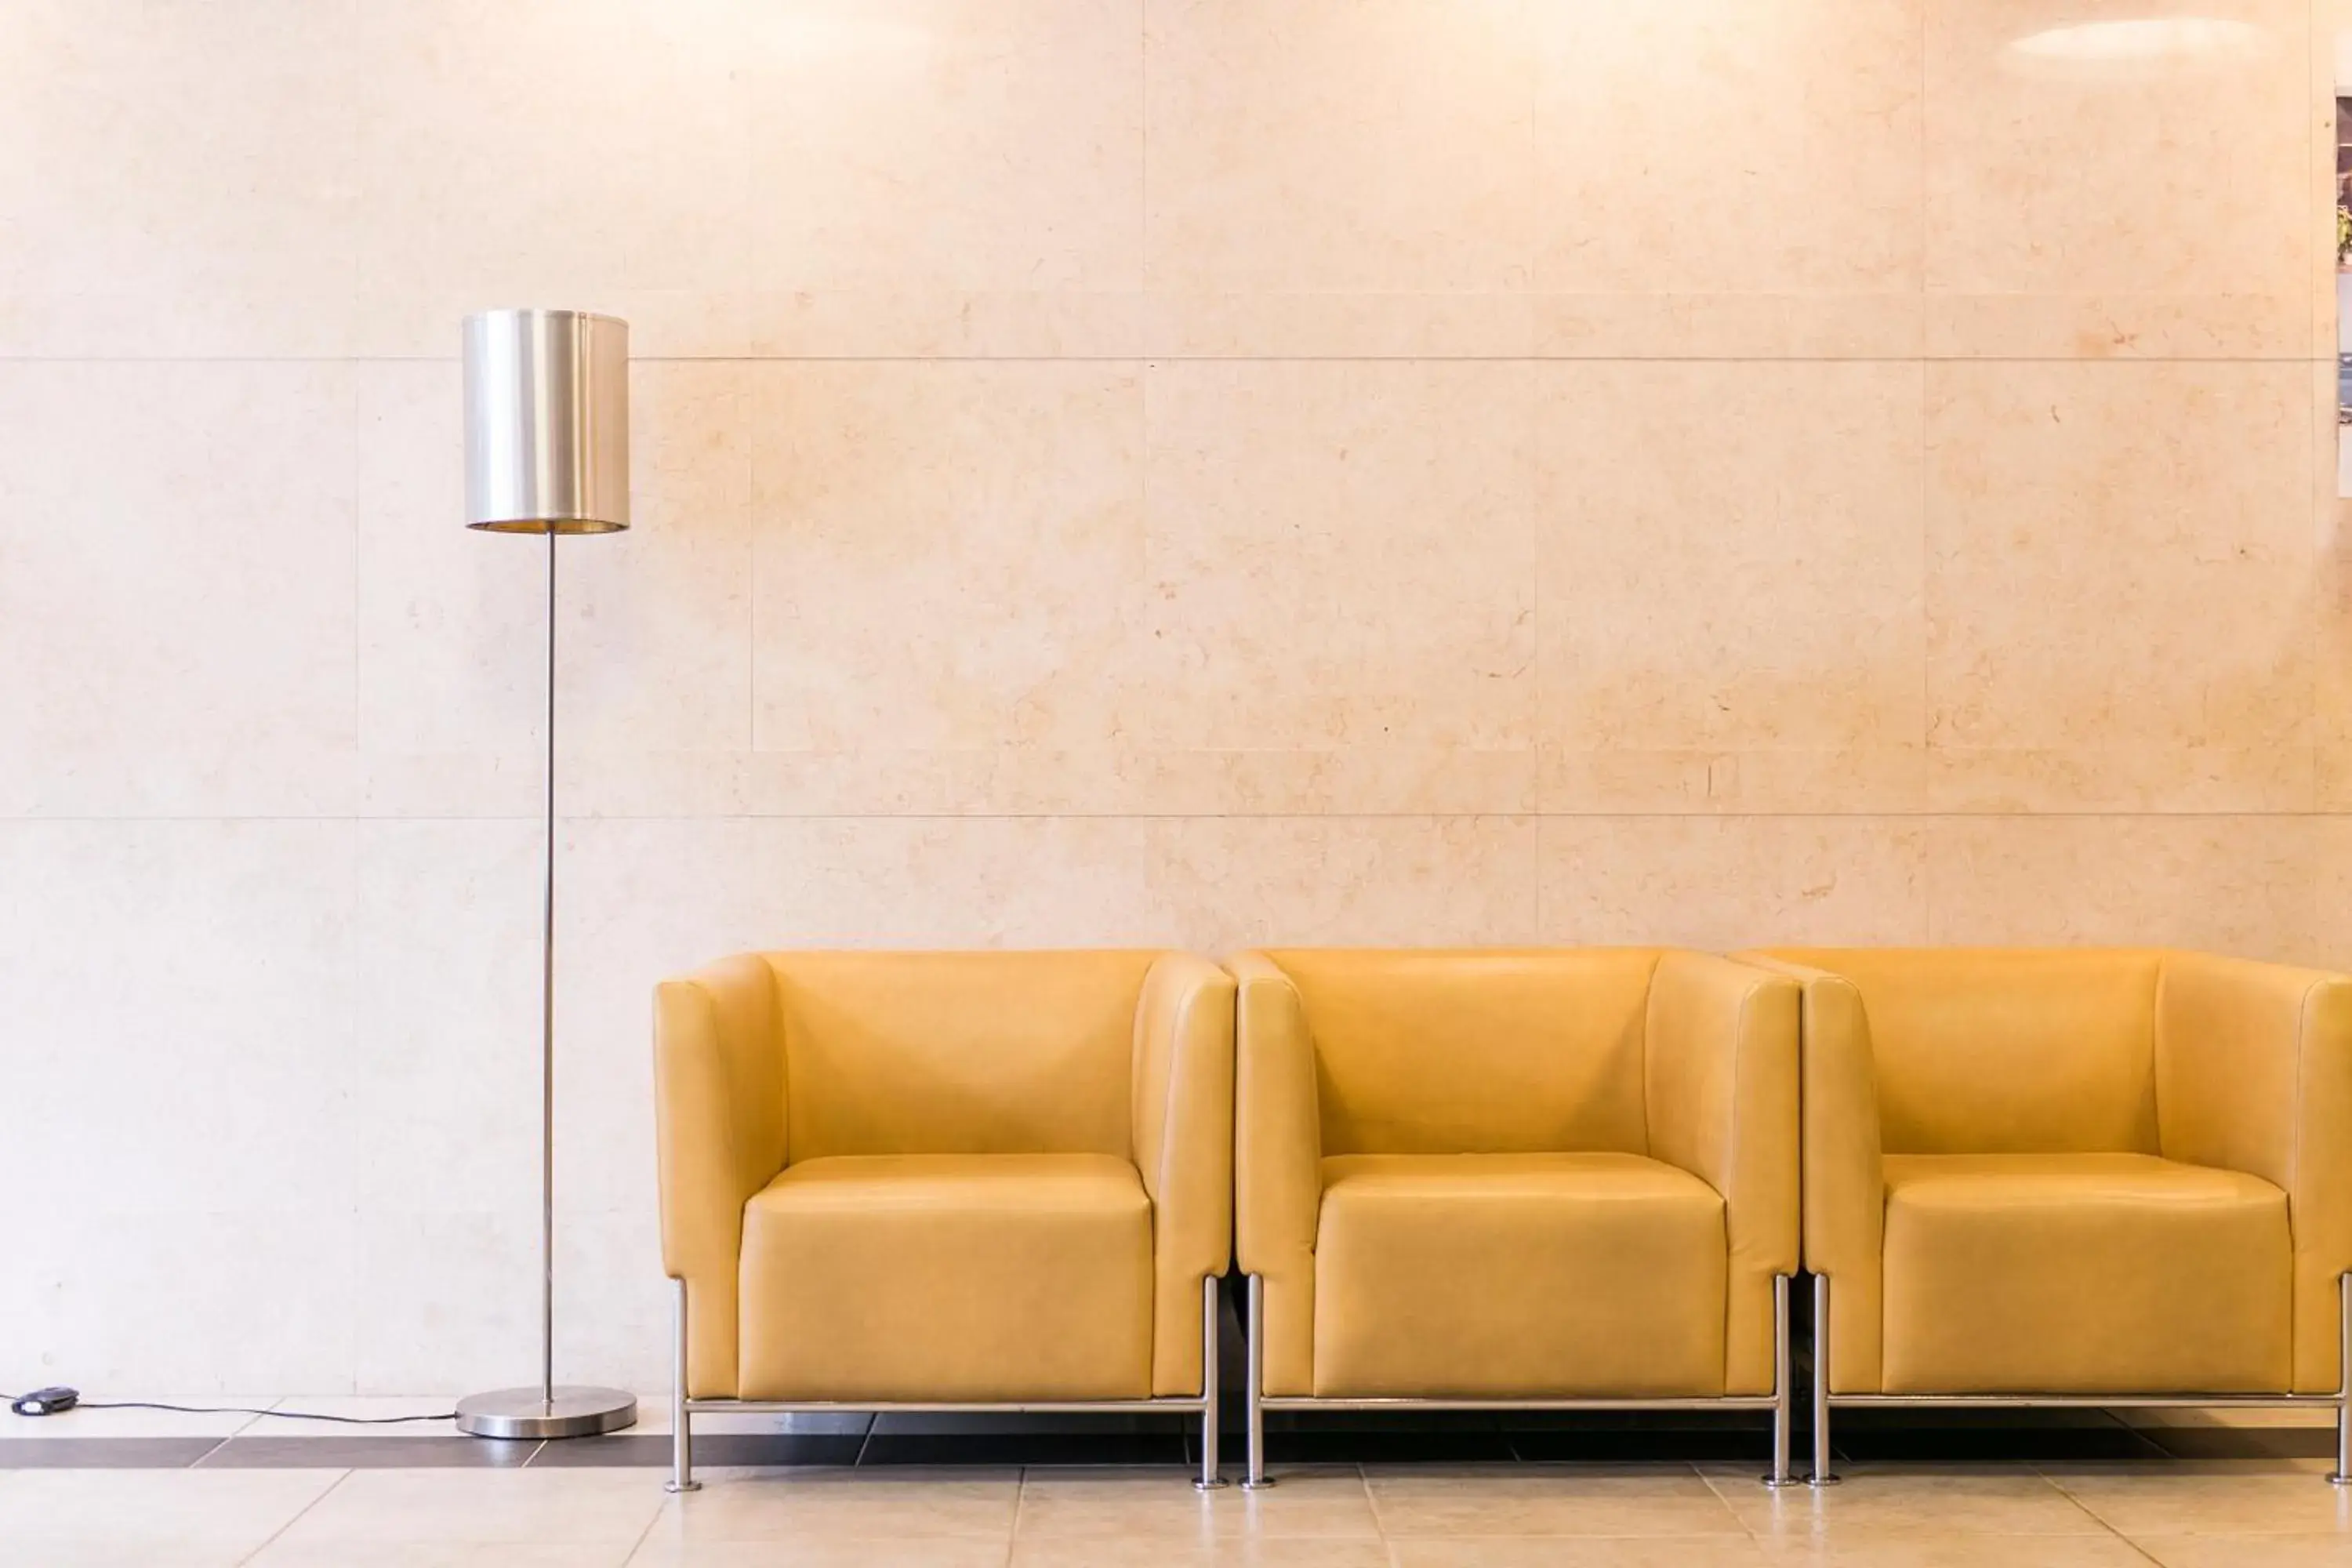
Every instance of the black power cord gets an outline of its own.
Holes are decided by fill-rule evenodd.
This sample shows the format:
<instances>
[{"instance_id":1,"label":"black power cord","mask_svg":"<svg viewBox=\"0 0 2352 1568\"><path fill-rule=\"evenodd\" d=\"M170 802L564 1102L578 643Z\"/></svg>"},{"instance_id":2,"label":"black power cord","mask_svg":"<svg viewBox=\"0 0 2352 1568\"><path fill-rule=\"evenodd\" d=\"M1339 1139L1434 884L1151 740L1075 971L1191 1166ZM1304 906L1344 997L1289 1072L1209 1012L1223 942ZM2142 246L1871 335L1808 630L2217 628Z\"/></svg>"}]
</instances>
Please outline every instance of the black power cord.
<instances>
[{"instance_id":1,"label":"black power cord","mask_svg":"<svg viewBox=\"0 0 2352 1568\"><path fill-rule=\"evenodd\" d=\"M92 1402L81 1400L77 1390L62 1386L41 1389L18 1396L0 1394L17 1415L38 1418L75 1409L132 1409L189 1414L221 1415L233 1414L355 1425L386 1425L454 1419L456 1411L425 1415L372 1417L308 1413L291 1410L224 1406L200 1406L142 1401Z\"/></svg>"}]
</instances>

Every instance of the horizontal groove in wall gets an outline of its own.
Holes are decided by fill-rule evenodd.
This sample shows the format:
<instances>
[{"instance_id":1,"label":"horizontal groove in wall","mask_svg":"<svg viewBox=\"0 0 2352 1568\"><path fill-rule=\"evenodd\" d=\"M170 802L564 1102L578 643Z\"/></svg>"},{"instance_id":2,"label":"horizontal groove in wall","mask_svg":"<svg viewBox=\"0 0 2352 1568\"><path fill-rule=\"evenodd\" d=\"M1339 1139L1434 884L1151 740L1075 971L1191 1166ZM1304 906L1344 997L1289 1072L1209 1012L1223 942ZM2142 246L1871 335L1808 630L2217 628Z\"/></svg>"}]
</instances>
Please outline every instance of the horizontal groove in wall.
<instances>
[{"instance_id":1,"label":"horizontal groove in wall","mask_svg":"<svg viewBox=\"0 0 2352 1568\"><path fill-rule=\"evenodd\" d=\"M1080 353L1065 354L835 354L631 355L635 364L944 363L1120 363L1124 364L1322 363L1495 363L1498 364L1658 363L1733 364L1781 363L2063 364L2129 366L2158 364L2284 364L2335 367L2335 355L2212 353L2065 355L1883 353L1616 354L1474 354L1446 353L1309 354ZM122 365L315 365L436 364L457 368L457 357L418 355L217 356L0 355L0 364Z\"/></svg>"},{"instance_id":2,"label":"horizontal groove in wall","mask_svg":"<svg viewBox=\"0 0 2352 1568\"><path fill-rule=\"evenodd\" d=\"M853 822L1117 821L1293 821L1299 822L1397 821L1770 820L1936 821L2170 820L2352 821L2352 811L2175 810L1969 811L1793 809L1778 811L1529 810L1409 811L1110 812L1085 810L931 812L781 812L561 814L556 820L565 826L607 822L677 822L709 824L770 821ZM44 824L145 823L316 823L541 822L536 813L388 814L119 816L0 816L0 827Z\"/></svg>"}]
</instances>

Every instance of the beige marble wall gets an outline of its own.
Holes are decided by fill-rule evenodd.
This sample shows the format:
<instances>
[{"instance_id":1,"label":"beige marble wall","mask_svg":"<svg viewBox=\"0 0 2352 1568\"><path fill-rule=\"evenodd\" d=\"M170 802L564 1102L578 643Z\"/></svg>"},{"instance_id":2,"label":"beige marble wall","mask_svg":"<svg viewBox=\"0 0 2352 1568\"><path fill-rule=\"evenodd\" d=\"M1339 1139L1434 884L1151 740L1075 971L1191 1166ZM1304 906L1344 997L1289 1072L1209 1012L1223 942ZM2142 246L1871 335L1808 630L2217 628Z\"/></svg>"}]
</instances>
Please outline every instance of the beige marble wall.
<instances>
[{"instance_id":1,"label":"beige marble wall","mask_svg":"<svg viewBox=\"0 0 2352 1568\"><path fill-rule=\"evenodd\" d=\"M2352 965L2352 578L2333 500L2329 166L2336 0L2200 0L2236 30L2219 54L2105 64L2021 55L2011 44L2053 26L2174 12L2148 0L548 0L486 8L452 0L0 0L0 1075L13 1131L0 1142L0 1380L155 1391L446 1391L520 1378L532 1363L540 551L458 527L455 321L486 302L589 305L635 322L639 527L563 547L562 1349L566 1372L659 1387L667 1366L653 1226L646 994L655 977L745 945L1344 942L2159 941Z\"/></svg>"}]
</instances>

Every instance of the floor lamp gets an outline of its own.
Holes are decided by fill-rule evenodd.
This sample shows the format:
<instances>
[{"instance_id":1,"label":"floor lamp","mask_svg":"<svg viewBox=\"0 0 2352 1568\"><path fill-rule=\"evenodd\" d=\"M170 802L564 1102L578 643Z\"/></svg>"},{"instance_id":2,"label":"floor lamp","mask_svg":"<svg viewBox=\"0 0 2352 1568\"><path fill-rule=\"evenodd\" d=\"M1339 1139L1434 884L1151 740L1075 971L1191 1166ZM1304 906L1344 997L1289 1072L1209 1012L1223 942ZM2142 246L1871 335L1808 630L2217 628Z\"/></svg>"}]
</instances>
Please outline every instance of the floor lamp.
<instances>
[{"instance_id":1,"label":"floor lamp","mask_svg":"<svg viewBox=\"0 0 2352 1568\"><path fill-rule=\"evenodd\" d=\"M634 1395L608 1388L556 1384L553 1376L553 1200L556 545L560 535L612 533L629 527L627 326L614 318L572 310L504 310L468 316L463 329L467 525L475 530L547 536L547 702L541 1050L541 1363L538 1384L471 1395L457 1404L457 1429L484 1438L541 1439L587 1436L627 1427L636 1419Z\"/></svg>"}]
</instances>

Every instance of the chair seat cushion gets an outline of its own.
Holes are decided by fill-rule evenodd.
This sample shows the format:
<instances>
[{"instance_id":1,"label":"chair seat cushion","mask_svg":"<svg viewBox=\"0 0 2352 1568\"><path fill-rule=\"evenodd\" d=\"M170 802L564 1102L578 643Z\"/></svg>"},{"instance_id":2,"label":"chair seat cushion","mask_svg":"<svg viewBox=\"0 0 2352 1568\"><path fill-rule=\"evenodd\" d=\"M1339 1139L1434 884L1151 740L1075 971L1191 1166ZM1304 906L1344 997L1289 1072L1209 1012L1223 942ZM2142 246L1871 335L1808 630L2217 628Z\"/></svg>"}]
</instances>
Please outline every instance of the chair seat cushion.
<instances>
[{"instance_id":1,"label":"chair seat cushion","mask_svg":"<svg viewBox=\"0 0 2352 1568\"><path fill-rule=\"evenodd\" d=\"M1493 1398L1715 1394L1723 1392L1727 1263L1723 1200L1706 1182L1667 1164L1628 1153L1345 1155L1325 1159L1315 1267L1314 1388L1321 1395Z\"/></svg>"},{"instance_id":2,"label":"chair seat cushion","mask_svg":"<svg viewBox=\"0 0 2352 1568\"><path fill-rule=\"evenodd\" d=\"M1146 1397L1150 1394L1152 1313L1152 1208L1133 1165L1098 1153L836 1156L791 1165L747 1205L740 1269L740 1394L747 1399L962 1402Z\"/></svg>"},{"instance_id":3,"label":"chair seat cushion","mask_svg":"<svg viewBox=\"0 0 2352 1568\"><path fill-rule=\"evenodd\" d=\"M1886 1155L1884 1390L1890 1393L2277 1393L2288 1388L2291 1349L2291 1253L2284 1193L2255 1176L2129 1153Z\"/></svg>"}]
</instances>

